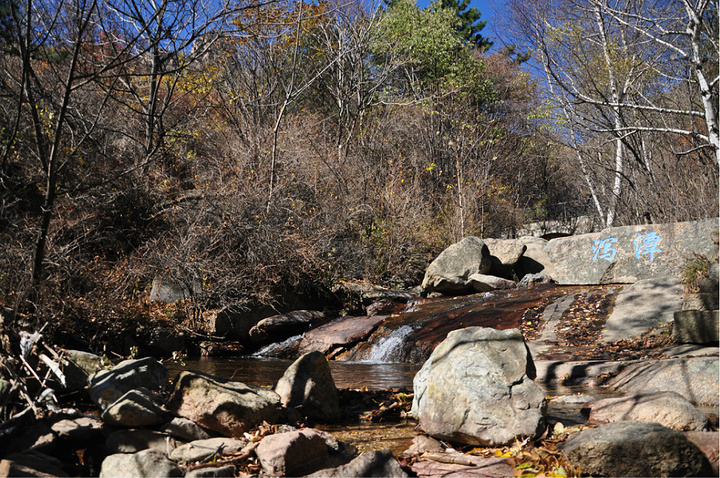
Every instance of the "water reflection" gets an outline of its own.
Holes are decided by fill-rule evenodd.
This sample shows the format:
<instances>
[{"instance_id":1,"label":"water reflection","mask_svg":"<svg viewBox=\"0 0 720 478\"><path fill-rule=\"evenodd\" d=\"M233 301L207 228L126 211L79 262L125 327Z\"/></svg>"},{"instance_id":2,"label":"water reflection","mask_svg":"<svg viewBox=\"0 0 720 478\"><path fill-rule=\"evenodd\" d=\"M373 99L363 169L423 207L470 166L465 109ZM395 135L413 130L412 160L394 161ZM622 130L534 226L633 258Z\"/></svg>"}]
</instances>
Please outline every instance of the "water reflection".
<instances>
[{"instance_id":1,"label":"water reflection","mask_svg":"<svg viewBox=\"0 0 720 478\"><path fill-rule=\"evenodd\" d=\"M188 359L184 360L184 364L169 362L165 364L170 372L170 376L174 378L176 374L183 370L195 370L228 379L261 386L272 387L283 374L292 361L288 360L246 357L236 358L208 358ZM337 388L366 388L370 390L383 390L389 388L411 390L413 378L421 366L417 364L396 363L337 362L330 361L329 365Z\"/></svg>"}]
</instances>

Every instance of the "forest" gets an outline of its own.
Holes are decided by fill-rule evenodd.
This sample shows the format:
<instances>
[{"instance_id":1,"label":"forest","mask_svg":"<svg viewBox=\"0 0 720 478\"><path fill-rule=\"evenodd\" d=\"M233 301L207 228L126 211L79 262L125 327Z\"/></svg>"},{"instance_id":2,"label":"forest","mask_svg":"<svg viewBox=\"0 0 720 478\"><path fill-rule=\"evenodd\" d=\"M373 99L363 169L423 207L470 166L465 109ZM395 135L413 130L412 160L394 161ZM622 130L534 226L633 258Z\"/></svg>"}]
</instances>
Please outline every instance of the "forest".
<instances>
[{"instance_id":1,"label":"forest","mask_svg":"<svg viewBox=\"0 0 720 478\"><path fill-rule=\"evenodd\" d=\"M423 9L409 0L394 0L381 4L357 0L7 0L0 3L0 295L5 326L34 327L88 341L117 324L178 320L191 328L204 312L230 305L276 304L287 291L315 297L342 280L365 281L390 287L418 286L428 263L444 248L466 236L513 237L522 225L568 214L591 217L597 227L693 220L718 216L718 21L716 0L510 0L496 29L505 33L493 43L484 36L482 14L465 0L437 0ZM157 276L185 284L193 297L166 307L149 302L150 286Z\"/></svg>"}]
</instances>

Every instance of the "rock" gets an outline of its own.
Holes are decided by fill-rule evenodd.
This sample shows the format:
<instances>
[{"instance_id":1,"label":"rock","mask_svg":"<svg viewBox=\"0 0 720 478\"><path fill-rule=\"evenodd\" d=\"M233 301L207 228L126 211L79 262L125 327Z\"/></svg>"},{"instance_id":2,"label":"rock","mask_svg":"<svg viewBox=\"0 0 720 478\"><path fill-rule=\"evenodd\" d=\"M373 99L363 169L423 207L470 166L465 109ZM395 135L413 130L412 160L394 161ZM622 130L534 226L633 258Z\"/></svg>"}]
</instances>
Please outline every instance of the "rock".
<instances>
[{"instance_id":1,"label":"rock","mask_svg":"<svg viewBox=\"0 0 720 478\"><path fill-rule=\"evenodd\" d=\"M144 387L150 390L161 390L165 385L168 378L168 371L161 363L151 357L135 360L125 360L108 370L103 370L92 375L89 380L89 396L103 410L130 390L139 387Z\"/></svg>"},{"instance_id":2,"label":"rock","mask_svg":"<svg viewBox=\"0 0 720 478\"><path fill-rule=\"evenodd\" d=\"M680 432L664 427L660 424L634 421L625 421L607 424L594 429L584 430L571 436L560 448L568 457L571 463L580 467L583 475L598 476L711 476L711 467L709 461L696 445L689 440Z\"/></svg>"},{"instance_id":3,"label":"rock","mask_svg":"<svg viewBox=\"0 0 720 478\"><path fill-rule=\"evenodd\" d=\"M101 417L104 422L113 425L128 427L141 427L158 425L169 422L173 416L155 403L152 394L146 389L141 387L129 391L109 406L102 412Z\"/></svg>"},{"instance_id":4,"label":"rock","mask_svg":"<svg viewBox=\"0 0 720 478\"><path fill-rule=\"evenodd\" d=\"M404 478L408 476L402 469L390 450L385 448L385 450L373 451L363 453L348 463L335 468L324 469L306 476L309 478L336 478L391 477Z\"/></svg>"},{"instance_id":5,"label":"rock","mask_svg":"<svg viewBox=\"0 0 720 478\"><path fill-rule=\"evenodd\" d=\"M515 267L516 276L521 278L528 274L532 274L543 273L549 277L553 277L555 273L555 269L548 255L545 251L548 241L542 238L533 236L522 236L517 239L518 242L526 246L523 256L519 259Z\"/></svg>"},{"instance_id":6,"label":"rock","mask_svg":"<svg viewBox=\"0 0 720 478\"><path fill-rule=\"evenodd\" d=\"M551 277L546 274L542 273L535 273L533 274L525 274L522 278L517 284L517 288L524 289L532 287L538 284L547 284L552 282Z\"/></svg>"},{"instance_id":7,"label":"rock","mask_svg":"<svg viewBox=\"0 0 720 478\"><path fill-rule=\"evenodd\" d=\"M102 421L93 416L81 416L77 417L70 417L61 419L51 424L50 428L52 432L58 439L67 440L75 444L82 444L88 442L92 442L100 438L104 427Z\"/></svg>"},{"instance_id":8,"label":"rock","mask_svg":"<svg viewBox=\"0 0 720 478\"><path fill-rule=\"evenodd\" d=\"M491 257L492 264L488 274L494 276L506 279L515 279L515 274L514 269L528 247L517 239L496 239L484 238L483 241L488 247Z\"/></svg>"},{"instance_id":9,"label":"rock","mask_svg":"<svg viewBox=\"0 0 720 478\"><path fill-rule=\"evenodd\" d=\"M340 420L341 414L336 387L327 360L321 352L310 352L297 359L286 371L274 388L275 392L279 395L283 406L297 409L307 418L320 422L336 422Z\"/></svg>"},{"instance_id":10,"label":"rock","mask_svg":"<svg viewBox=\"0 0 720 478\"><path fill-rule=\"evenodd\" d=\"M189 419L206 428L231 437L240 437L245 432L264 421L273 422L280 416L280 397L274 392L263 388L222 379L199 373L184 371L178 375L173 392L166 404L166 408L177 415Z\"/></svg>"},{"instance_id":11,"label":"rock","mask_svg":"<svg viewBox=\"0 0 720 478\"><path fill-rule=\"evenodd\" d=\"M312 429L301 430L265 436L260 442L256 450L256 454L264 472L272 476L302 476L333 465L324 436Z\"/></svg>"},{"instance_id":12,"label":"rock","mask_svg":"<svg viewBox=\"0 0 720 478\"><path fill-rule=\"evenodd\" d=\"M185 475L185 478L196 478L229 477L236 477L236 467L232 465L218 467L202 468L188 471Z\"/></svg>"},{"instance_id":13,"label":"rock","mask_svg":"<svg viewBox=\"0 0 720 478\"><path fill-rule=\"evenodd\" d=\"M22 476L31 477L65 477L69 476L62 468L62 463L58 459L36 451L31 452L10 454L4 457L0 462L0 477L18 477Z\"/></svg>"},{"instance_id":14,"label":"rock","mask_svg":"<svg viewBox=\"0 0 720 478\"><path fill-rule=\"evenodd\" d=\"M202 440L197 440L177 447L170 453L169 457L172 461L183 463L199 461L203 461L211 457L216 454L228 454L236 452L242 449L248 443L247 440L242 440L224 437L218 437Z\"/></svg>"},{"instance_id":15,"label":"rock","mask_svg":"<svg viewBox=\"0 0 720 478\"><path fill-rule=\"evenodd\" d=\"M413 382L415 393L411 412L419 421L419 425L427 433L437 438L482 446L500 446L513 443L518 436L534 437L542 433L545 425L544 418L546 403L542 389L531 380L535 377L535 367L520 331L515 329L501 331L489 328L471 327L449 333L446 339L438 345L416 376Z\"/></svg>"},{"instance_id":16,"label":"rock","mask_svg":"<svg viewBox=\"0 0 720 478\"><path fill-rule=\"evenodd\" d=\"M407 450L402 453L402 455L411 455L420 454L428 452L433 453L440 453L444 452L444 448L440 442L428 436L423 435L419 435L413 438L412 444Z\"/></svg>"},{"instance_id":17,"label":"rock","mask_svg":"<svg viewBox=\"0 0 720 478\"><path fill-rule=\"evenodd\" d=\"M718 310L720 307L718 303L719 299L718 291L713 293L701 292L686 294L683 297L683 301L682 310Z\"/></svg>"},{"instance_id":18,"label":"rock","mask_svg":"<svg viewBox=\"0 0 720 478\"><path fill-rule=\"evenodd\" d=\"M600 232L562 238L551 239L545 250L555 266L555 273L552 277L561 285L570 285L624 283L634 283L643 279L678 276L680 267L692 252L712 258L716 253L716 247L712 241L712 232L718 230L718 218L700 221L669 224L657 224L619 227L606 229Z\"/></svg>"},{"instance_id":19,"label":"rock","mask_svg":"<svg viewBox=\"0 0 720 478\"><path fill-rule=\"evenodd\" d=\"M366 315L370 316L374 316L388 314L396 307L398 303L386 298L375 301L366 307Z\"/></svg>"},{"instance_id":20,"label":"rock","mask_svg":"<svg viewBox=\"0 0 720 478\"><path fill-rule=\"evenodd\" d=\"M698 344L702 345L717 344L720 339L720 332L718 328L720 321L720 314L718 310L684 310L675 312L672 334L674 344Z\"/></svg>"},{"instance_id":21,"label":"rock","mask_svg":"<svg viewBox=\"0 0 720 478\"><path fill-rule=\"evenodd\" d=\"M593 401L586 406L590 409L589 422L597 424L621 421L638 421L658 423L668 428L683 431L701 431L709 428L709 422L706 416L681 395L675 392L653 392L649 393L641 393L619 398L610 398Z\"/></svg>"},{"instance_id":22,"label":"rock","mask_svg":"<svg viewBox=\"0 0 720 478\"><path fill-rule=\"evenodd\" d=\"M468 281L476 292L487 292L500 289L510 289L515 288L516 282L491 275L479 274L474 274L468 277Z\"/></svg>"},{"instance_id":23,"label":"rock","mask_svg":"<svg viewBox=\"0 0 720 478\"><path fill-rule=\"evenodd\" d=\"M384 315L376 315L374 316L348 317L342 317L334 320L329 323L307 332L299 345L299 353L304 354L315 351L318 351L324 354L328 353L337 348L348 348L360 341L368 337L378 326L381 323L389 317Z\"/></svg>"},{"instance_id":24,"label":"rock","mask_svg":"<svg viewBox=\"0 0 720 478\"><path fill-rule=\"evenodd\" d=\"M712 467L712 476L720 476L719 469L720 442L717 431L712 432L690 431L688 432L684 432L684 435L697 446L705 455L708 459Z\"/></svg>"},{"instance_id":25,"label":"rock","mask_svg":"<svg viewBox=\"0 0 720 478\"><path fill-rule=\"evenodd\" d=\"M105 441L105 447L109 453L135 453L143 450L152 449L168 455L176 446L176 441L168 435L159 431L149 430L121 429L109 434Z\"/></svg>"},{"instance_id":26,"label":"rock","mask_svg":"<svg viewBox=\"0 0 720 478\"><path fill-rule=\"evenodd\" d=\"M106 457L101 466L101 470L99 476L108 478L121 476L131 478L164 477L176 476L181 477L185 474L182 471L175 463L171 461L162 453L155 450L144 450L139 452L131 454L116 454Z\"/></svg>"},{"instance_id":27,"label":"rock","mask_svg":"<svg viewBox=\"0 0 720 478\"><path fill-rule=\"evenodd\" d=\"M64 350L66 356L62 359L63 371L66 378L66 388L69 390L78 390L88 386L88 378L93 374L105 368L105 360L101 357L91 353L74 350Z\"/></svg>"},{"instance_id":28,"label":"rock","mask_svg":"<svg viewBox=\"0 0 720 478\"><path fill-rule=\"evenodd\" d=\"M364 281L341 281L333 288L333 293L342 298L343 303L348 304L355 304L359 305L358 310L380 300L387 299L396 302L406 302L418 296L418 292L401 289L390 289L383 287ZM373 315L369 313L366 315Z\"/></svg>"},{"instance_id":29,"label":"rock","mask_svg":"<svg viewBox=\"0 0 720 478\"><path fill-rule=\"evenodd\" d=\"M181 440L190 441L207 439L211 436L194 422L188 419L180 417L175 417L163 427L161 431Z\"/></svg>"},{"instance_id":30,"label":"rock","mask_svg":"<svg viewBox=\"0 0 720 478\"><path fill-rule=\"evenodd\" d=\"M173 279L156 276L153 280L150 295L150 301L161 301L171 303L181 300L187 299L200 294L202 290L201 284L197 280L192 280L187 283Z\"/></svg>"},{"instance_id":31,"label":"rock","mask_svg":"<svg viewBox=\"0 0 720 478\"><path fill-rule=\"evenodd\" d=\"M438 292L449 295L468 293L472 291L472 286L467 279L473 274L485 274L490 270L491 262L489 250L481 239L471 236L447 248L428 266L421 287L427 292Z\"/></svg>"},{"instance_id":32,"label":"rock","mask_svg":"<svg viewBox=\"0 0 720 478\"><path fill-rule=\"evenodd\" d=\"M675 391L683 396L695 405L705 405L717 407L720 395L720 390L718 382L718 372L719 364L718 357L692 357L649 362L640 362L629 366L608 382L609 386L624 394L631 394L644 392Z\"/></svg>"},{"instance_id":33,"label":"rock","mask_svg":"<svg viewBox=\"0 0 720 478\"><path fill-rule=\"evenodd\" d=\"M496 457L486 457L467 455L455 451L449 452L440 453L433 453L420 457L416 460L411 461L410 467L412 472L419 477L428 478L451 477L464 478L513 477L519 470L514 470L512 466L506 462L508 458Z\"/></svg>"},{"instance_id":34,"label":"rock","mask_svg":"<svg viewBox=\"0 0 720 478\"><path fill-rule=\"evenodd\" d=\"M682 285L679 278L673 277L661 277L649 279L643 279L623 289L617 296L613 310L606 323L602 333L603 341L615 341L639 336L650 329L673 322L673 314L682 309Z\"/></svg>"},{"instance_id":35,"label":"rock","mask_svg":"<svg viewBox=\"0 0 720 478\"><path fill-rule=\"evenodd\" d=\"M281 341L291 336L305 332L310 329L325 322L325 314L319 311L299 310L264 318L249 330L250 339L257 344L265 344L273 342Z\"/></svg>"}]
</instances>

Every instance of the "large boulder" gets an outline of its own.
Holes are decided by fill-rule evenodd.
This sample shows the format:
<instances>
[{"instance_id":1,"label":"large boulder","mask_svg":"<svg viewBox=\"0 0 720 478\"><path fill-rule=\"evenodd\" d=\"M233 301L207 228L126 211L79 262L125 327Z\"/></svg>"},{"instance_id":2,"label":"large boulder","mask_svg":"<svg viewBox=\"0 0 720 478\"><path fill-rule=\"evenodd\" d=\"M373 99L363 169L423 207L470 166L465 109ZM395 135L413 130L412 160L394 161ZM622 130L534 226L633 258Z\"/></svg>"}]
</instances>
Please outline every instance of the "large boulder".
<instances>
[{"instance_id":1,"label":"large boulder","mask_svg":"<svg viewBox=\"0 0 720 478\"><path fill-rule=\"evenodd\" d=\"M274 387L275 392L279 395L283 406L298 409L301 414L307 418L321 422L337 422L342 417L336 387L327 360L323 354L316 351L303 355L290 366Z\"/></svg>"},{"instance_id":2,"label":"large boulder","mask_svg":"<svg viewBox=\"0 0 720 478\"><path fill-rule=\"evenodd\" d=\"M677 392L696 405L704 405L717 407L720 394L718 379L718 372L719 366L718 357L691 357L636 363L627 367L619 374L609 381L608 385L622 393L629 394L644 392L671 391Z\"/></svg>"},{"instance_id":3,"label":"large boulder","mask_svg":"<svg viewBox=\"0 0 720 478\"><path fill-rule=\"evenodd\" d=\"M623 289L617 296L613 310L604 327L602 334L603 341L616 341L623 338L627 339L641 335L650 329L673 322L674 313L682 309L683 291L680 279L676 277L659 277L650 279L643 279Z\"/></svg>"},{"instance_id":4,"label":"large boulder","mask_svg":"<svg viewBox=\"0 0 720 478\"><path fill-rule=\"evenodd\" d=\"M548 245L548 240L538 237L532 236L522 236L517 239L518 243L523 244L526 248L522 256L515 266L516 277L521 278L528 274L534 274L543 273L552 278L555 274L555 269L553 264L544 248Z\"/></svg>"},{"instance_id":5,"label":"large boulder","mask_svg":"<svg viewBox=\"0 0 720 478\"><path fill-rule=\"evenodd\" d=\"M302 333L313 327L326 322L324 313L320 311L300 310L276 315L262 319L249 330L250 339L257 344L264 344L281 341L291 336Z\"/></svg>"},{"instance_id":6,"label":"large boulder","mask_svg":"<svg viewBox=\"0 0 720 478\"><path fill-rule=\"evenodd\" d=\"M517 278L514 269L528 247L517 239L494 239L484 238L483 241L488 247L491 257L491 267L488 275L490 275L512 280Z\"/></svg>"},{"instance_id":7,"label":"large boulder","mask_svg":"<svg viewBox=\"0 0 720 478\"><path fill-rule=\"evenodd\" d=\"M683 431L701 431L709 428L709 422L706 416L681 395L675 392L652 392L650 393L641 393L619 398L608 398L595 401L587 405L590 411L589 418L590 423L608 423L618 421L635 421L654 422L673 429Z\"/></svg>"},{"instance_id":8,"label":"large boulder","mask_svg":"<svg viewBox=\"0 0 720 478\"><path fill-rule=\"evenodd\" d=\"M174 414L191 420L204 427L227 436L240 437L247 431L265 421L272 423L280 416L280 398L275 392L259 387L222 379L195 372L183 371L178 375L173 392L165 407Z\"/></svg>"},{"instance_id":9,"label":"large boulder","mask_svg":"<svg viewBox=\"0 0 720 478\"><path fill-rule=\"evenodd\" d=\"M438 292L449 295L470 293L473 285L469 282L469 277L474 274L484 274L489 271L492 263L488 248L481 239L472 236L466 238L459 242L452 245L446 249L428 266L421 287L427 292Z\"/></svg>"},{"instance_id":10,"label":"large boulder","mask_svg":"<svg viewBox=\"0 0 720 478\"><path fill-rule=\"evenodd\" d=\"M718 218L700 221L669 224L657 224L619 227L606 229L600 232L550 240L545 250L555 266L554 280L562 285L580 285L622 283L634 283L643 279L662 277L678 277L681 266L693 252L711 258L717 254L717 249L712 240L712 233L718 230Z\"/></svg>"},{"instance_id":11,"label":"large boulder","mask_svg":"<svg viewBox=\"0 0 720 478\"><path fill-rule=\"evenodd\" d=\"M712 468L706 456L681 432L664 427L660 424L635 421L625 421L607 424L594 429L585 430L571 436L560 448L567 456L570 461L581 468L583 475L596 476L623 476L627 477L668 476L711 476Z\"/></svg>"},{"instance_id":12,"label":"large boulder","mask_svg":"<svg viewBox=\"0 0 720 478\"><path fill-rule=\"evenodd\" d=\"M140 387L144 387L149 390L160 390L165 386L168 378L168 369L154 358L148 357L143 359L133 360L125 360L108 370L102 370L92 375L89 379L89 396L101 409L105 409L130 390Z\"/></svg>"},{"instance_id":13,"label":"large boulder","mask_svg":"<svg viewBox=\"0 0 720 478\"><path fill-rule=\"evenodd\" d=\"M438 345L416 376L413 383L415 393L411 412L419 421L419 425L427 433L437 438L483 446L500 446L512 443L518 436L535 437L543 431L545 424L546 401L542 390L533 380L535 376L534 364L520 331L516 329L504 330L476 327L470 327L449 333L446 339Z\"/></svg>"}]
</instances>

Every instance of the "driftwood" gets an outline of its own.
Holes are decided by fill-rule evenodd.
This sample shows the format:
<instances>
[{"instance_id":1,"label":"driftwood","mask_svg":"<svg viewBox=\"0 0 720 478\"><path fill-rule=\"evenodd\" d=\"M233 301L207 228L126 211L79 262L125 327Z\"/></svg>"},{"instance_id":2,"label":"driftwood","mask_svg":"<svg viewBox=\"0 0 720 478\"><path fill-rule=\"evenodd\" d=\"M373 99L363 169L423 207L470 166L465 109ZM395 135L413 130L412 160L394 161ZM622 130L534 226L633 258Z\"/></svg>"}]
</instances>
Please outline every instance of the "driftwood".
<instances>
[{"instance_id":1,"label":"driftwood","mask_svg":"<svg viewBox=\"0 0 720 478\"><path fill-rule=\"evenodd\" d=\"M227 459L210 463L201 463L188 466L187 471L210 468L215 468L242 463L246 461L255 454L255 450L259 443L260 442L250 442L250 443L237 452L233 454L224 455L223 458L227 457Z\"/></svg>"},{"instance_id":2,"label":"driftwood","mask_svg":"<svg viewBox=\"0 0 720 478\"><path fill-rule=\"evenodd\" d=\"M457 452L451 453L447 452L443 453L438 453L426 452L421 455L421 458L442 463L470 466L480 468L491 466L505 462L508 457L492 457L488 458L471 455L467 455Z\"/></svg>"}]
</instances>

